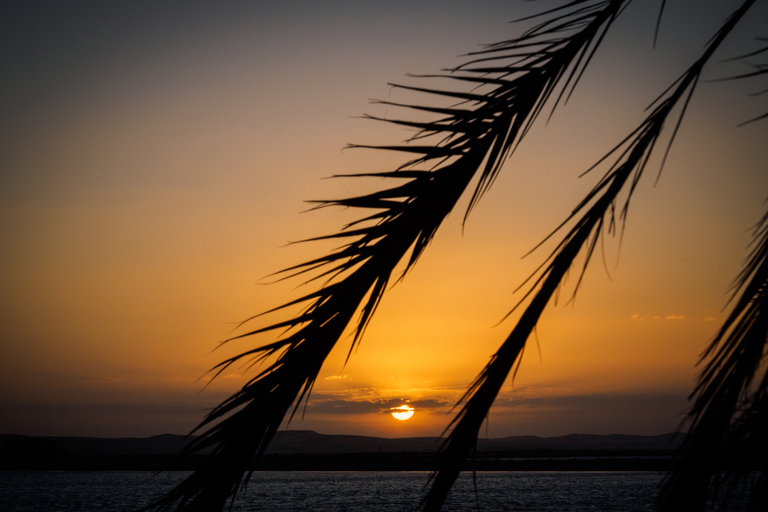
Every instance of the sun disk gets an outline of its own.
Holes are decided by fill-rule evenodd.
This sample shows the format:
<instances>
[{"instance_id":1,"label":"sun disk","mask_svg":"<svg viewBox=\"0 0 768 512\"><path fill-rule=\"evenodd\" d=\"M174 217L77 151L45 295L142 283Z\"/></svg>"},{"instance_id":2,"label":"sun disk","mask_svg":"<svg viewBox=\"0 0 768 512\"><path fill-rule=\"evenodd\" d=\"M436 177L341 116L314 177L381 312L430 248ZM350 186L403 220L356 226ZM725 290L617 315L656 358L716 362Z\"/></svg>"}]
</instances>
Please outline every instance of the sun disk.
<instances>
[{"instance_id":1,"label":"sun disk","mask_svg":"<svg viewBox=\"0 0 768 512\"><path fill-rule=\"evenodd\" d=\"M408 405L403 405L391 408L391 413L393 417L399 420L406 420L412 417L414 413L415 409Z\"/></svg>"}]
</instances>

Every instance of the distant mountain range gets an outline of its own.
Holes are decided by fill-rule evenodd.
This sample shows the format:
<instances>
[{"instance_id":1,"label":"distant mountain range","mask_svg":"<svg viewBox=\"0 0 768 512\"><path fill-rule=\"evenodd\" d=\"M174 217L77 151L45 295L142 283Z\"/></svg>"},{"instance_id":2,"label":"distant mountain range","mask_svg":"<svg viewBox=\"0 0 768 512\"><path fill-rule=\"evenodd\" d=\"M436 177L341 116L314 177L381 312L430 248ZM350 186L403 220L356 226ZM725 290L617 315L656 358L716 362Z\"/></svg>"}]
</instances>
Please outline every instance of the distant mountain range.
<instances>
[{"instance_id":1,"label":"distant mountain range","mask_svg":"<svg viewBox=\"0 0 768 512\"><path fill-rule=\"evenodd\" d=\"M343 435L325 435L310 431L279 431L266 453L277 453L294 454L299 453L314 454L393 452L433 452L438 450L444 438L437 437L389 438ZM677 447L682 438L673 433L653 436L617 435L595 435L573 434L556 437L518 436L490 439L478 439L477 446L478 451L594 451L639 450L669 450Z\"/></svg>"},{"instance_id":2,"label":"distant mountain range","mask_svg":"<svg viewBox=\"0 0 768 512\"><path fill-rule=\"evenodd\" d=\"M0 434L0 469L159 469L167 467L172 458L189 440L187 436L167 434L144 438L38 437ZM391 438L345 435L327 435L305 430L279 431L267 450L266 462L279 469L302 469L325 468L350 469L431 467L443 439L438 437ZM510 457L539 458L605 458L626 454L638 458L668 456L681 442L683 436L673 433L653 436L574 434L556 437L519 436L491 439L477 439L478 457L488 460L505 460ZM188 468L190 464L181 464L178 468Z\"/></svg>"},{"instance_id":3,"label":"distant mountain range","mask_svg":"<svg viewBox=\"0 0 768 512\"><path fill-rule=\"evenodd\" d=\"M288 430L277 432L266 453L291 454L335 454L393 452L436 452L444 438L437 437L388 438L348 435L327 435L308 430ZM478 451L620 451L624 450L641 451L662 451L676 449L683 438L675 432L652 436L628 435L603 435L573 434L556 437L518 436L490 439L478 439L477 446ZM74 454L105 455L150 454L157 455L177 453L189 438L183 435L164 434L145 438L111 438L47 436L41 437L6 434L0 436L0 451L29 448L55 444L57 450Z\"/></svg>"}]
</instances>

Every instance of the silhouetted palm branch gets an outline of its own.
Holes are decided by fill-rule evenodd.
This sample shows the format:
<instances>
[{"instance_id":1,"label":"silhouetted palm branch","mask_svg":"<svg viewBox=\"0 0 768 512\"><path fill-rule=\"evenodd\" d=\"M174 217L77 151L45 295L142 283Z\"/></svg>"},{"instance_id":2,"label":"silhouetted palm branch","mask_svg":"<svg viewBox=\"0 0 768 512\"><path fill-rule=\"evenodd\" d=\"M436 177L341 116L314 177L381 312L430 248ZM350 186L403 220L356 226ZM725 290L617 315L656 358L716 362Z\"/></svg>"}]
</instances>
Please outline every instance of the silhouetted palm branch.
<instances>
[{"instance_id":1,"label":"silhouetted palm branch","mask_svg":"<svg viewBox=\"0 0 768 512\"><path fill-rule=\"evenodd\" d=\"M714 490L726 490L723 506L727 504L731 491L740 488L750 491L749 510L765 510L768 503L767 471L768 451L765 435L768 430L767 406L768 376L765 372L766 347L768 342L768 214L758 224L754 250L734 285L735 293L741 292L729 316L699 361L705 364L691 398L695 399L688 416L691 426L682 446L678 468L667 477L659 496L660 510L679 510L684 505L688 511L702 510ZM764 471L758 476L755 471Z\"/></svg>"},{"instance_id":2,"label":"silhouetted palm branch","mask_svg":"<svg viewBox=\"0 0 768 512\"><path fill-rule=\"evenodd\" d=\"M360 175L402 180L402 185L358 197L320 202L318 206L340 206L357 208L372 212L337 233L314 240L340 239L347 242L335 252L283 271L284 276L307 275L310 282L322 278L328 281L318 289L269 312L303 306L299 315L247 333L232 339L283 330L278 340L227 359L213 369L216 375L236 362L249 358L253 364L275 356L275 360L241 389L210 412L194 432L203 432L182 451L182 457L213 447L213 451L201 468L147 509L152 510L219 510L246 484L255 463L264 452L285 416L307 397L328 354L350 325L354 330L350 352L359 341L399 263L406 258L405 273L412 267L478 171L481 175L470 204L470 209L490 186L507 156L525 133L564 77L563 91L575 84L596 43L627 1L617 0L599 2L578 0L546 13L553 16L517 39L488 47L467 65L453 70L450 78L490 89L483 94L398 86L459 100L461 104L444 108L413 106L409 108L444 116L436 121L421 123L393 120L420 130L412 140L435 136L440 141L433 145L359 146L410 153L417 157L393 171Z\"/></svg>"},{"instance_id":3,"label":"silhouetted palm branch","mask_svg":"<svg viewBox=\"0 0 768 512\"><path fill-rule=\"evenodd\" d=\"M768 355L768 228L768 213L756 225L752 252L734 283L731 301L735 301L732 311L699 360L704 367L699 374L696 387L688 399L694 400L686 418L690 426L678 455L678 467L667 476L657 499L659 511L673 511L684 507L688 510L702 510L710 498L718 499L723 509L727 508L735 491L748 495L747 511L768 510L768 448L764 433L768 431L768 375L765 362ZM731 77L737 79L757 77L768 73L768 65L752 64L753 72ZM767 46L737 58L745 59L766 53ZM768 114L763 114L740 124L746 124L766 118Z\"/></svg>"},{"instance_id":4,"label":"silhouetted palm branch","mask_svg":"<svg viewBox=\"0 0 768 512\"><path fill-rule=\"evenodd\" d=\"M749 73L743 74L731 78L736 79L758 77L768 74L768 64L764 63L757 64L751 64L753 70ZM745 59L768 52L768 46L762 48L740 57L741 59ZM767 118L768 117L768 113L765 113L742 123L742 125ZM768 89L764 89L754 94L757 95L761 95L767 93ZM761 41L768 41L766 38L757 38Z\"/></svg>"},{"instance_id":5,"label":"silhouetted palm branch","mask_svg":"<svg viewBox=\"0 0 768 512\"><path fill-rule=\"evenodd\" d=\"M588 264L603 230L615 233L617 204L621 192L627 193L618 218L626 219L630 199L666 122L675 107L680 107L680 113L669 142L671 144L703 68L714 52L752 4L754 0L748 0L724 24L695 63L668 89L655 102L655 107L639 128L612 150L599 164L612 156L618 156L607 173L572 213L560 229L571 221L576 222L550 256L524 299L530 296L530 301L510 334L459 402L467 401L452 422L453 428L444 446L439 470L423 503L424 511L436 511L440 509L463 465L474 448L479 430L501 388L515 365L519 365L526 342L545 308L557 291L580 253L586 253L584 270Z\"/></svg>"},{"instance_id":6,"label":"silhouetted palm branch","mask_svg":"<svg viewBox=\"0 0 768 512\"><path fill-rule=\"evenodd\" d=\"M146 510L218 511L239 492L287 414L292 416L310 393L324 361L344 332L353 331L350 353L359 342L399 264L404 261L404 274L413 266L473 179L477 178L467 215L492 184L506 159L555 93L555 106L571 92L611 24L630 0L576 0L542 14L544 20L518 38L492 45L472 55L473 60L440 76L476 86L470 92L395 85L402 89L444 97L457 103L446 107L428 107L415 104L382 103L437 115L433 121L383 120L418 130L407 143L393 146L351 146L404 152L415 156L393 171L351 175L355 177L378 177L398 182L388 189L350 198L317 202L317 207L337 206L357 208L367 213L337 233L312 240L341 240L342 246L329 254L281 271L282 278L304 276L308 282L324 281L319 288L266 313L286 313L300 307L298 315L258 328L232 339L277 332L277 340L225 360L213 369L214 377L236 362L270 363L237 392L211 411L193 432L203 432L186 446L181 456L214 449L201 468ZM749 0L727 20L700 57L671 87L658 97L645 121L596 165L615 159L605 175L556 232L573 225L534 276L531 288L520 303L530 299L513 331L459 402L464 402L442 453L441 467L423 504L426 510L439 510L474 445L480 427L506 378L521 358L525 344L547 304L556 294L578 255L585 254L585 269L603 232L616 233L617 219L625 221L631 196L671 113L677 111L679 117L669 139L671 144L705 63L754 1ZM699 397L692 412L695 425L724 420L709 412L712 404L738 405L734 400L748 388L760 364L755 341L747 345L752 359L737 361L744 340L758 337L765 323L763 292L765 281L752 285L763 267L765 250L758 250L742 277L745 293L710 350L712 357L695 392ZM765 452L765 441L755 434L754 425L766 423L766 377L749 398L735 424L721 430L734 450L759 447ZM745 481L737 476L727 481L733 486ZM765 502L766 493L752 495Z\"/></svg>"}]
</instances>

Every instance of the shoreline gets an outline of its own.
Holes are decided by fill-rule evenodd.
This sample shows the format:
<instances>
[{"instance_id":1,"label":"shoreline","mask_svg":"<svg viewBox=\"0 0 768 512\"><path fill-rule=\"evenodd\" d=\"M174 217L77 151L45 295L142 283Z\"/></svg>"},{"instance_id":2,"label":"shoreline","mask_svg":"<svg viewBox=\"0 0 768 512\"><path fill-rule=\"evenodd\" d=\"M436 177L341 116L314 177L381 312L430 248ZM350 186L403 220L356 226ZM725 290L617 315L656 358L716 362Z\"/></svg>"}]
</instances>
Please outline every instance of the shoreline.
<instances>
[{"instance_id":1,"label":"shoreline","mask_svg":"<svg viewBox=\"0 0 768 512\"><path fill-rule=\"evenodd\" d=\"M557 451L533 453L523 452L483 453L473 460L467 461L463 471L667 471L674 466L673 452L647 452L639 453L617 452L586 452L578 453ZM252 468L257 471L435 471L438 465L439 454L434 452L390 452L386 453L314 454L267 454ZM83 455L71 454L61 454L57 456L40 460L6 458L0 465L0 470L10 471L19 470L104 471L134 470L157 471L188 471L198 469L206 456L192 456L180 461L175 455L161 454Z\"/></svg>"}]
</instances>

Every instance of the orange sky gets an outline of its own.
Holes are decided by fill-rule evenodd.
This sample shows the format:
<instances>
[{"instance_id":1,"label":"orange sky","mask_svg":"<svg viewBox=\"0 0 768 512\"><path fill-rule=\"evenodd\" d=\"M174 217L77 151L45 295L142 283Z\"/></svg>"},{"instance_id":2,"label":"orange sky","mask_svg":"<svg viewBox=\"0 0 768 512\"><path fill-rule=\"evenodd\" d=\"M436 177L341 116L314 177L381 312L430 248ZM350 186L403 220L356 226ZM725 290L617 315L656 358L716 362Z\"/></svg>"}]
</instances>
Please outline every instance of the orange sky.
<instances>
[{"instance_id":1,"label":"orange sky","mask_svg":"<svg viewBox=\"0 0 768 512\"><path fill-rule=\"evenodd\" d=\"M139 436L188 432L209 409L246 381L238 371L229 371L202 392L204 372L229 354L270 339L247 339L211 352L243 319L297 296L299 282L269 284L268 274L327 250L325 244L285 244L333 231L357 214L330 210L300 214L307 200L339 197L382 186L378 180L327 180L331 174L390 170L402 161L397 154L342 149L347 143L382 144L407 138L407 130L355 118L364 113L395 118L394 109L368 103L371 97L403 101L414 98L385 85L393 81L414 82L405 73L428 73L463 62L455 56L516 34L517 26L505 24L533 8L520 2L389 2L375 7L342 2L240 5L227 9L193 4L182 13L147 3L17 6L2 18L0 56L10 78L0 85L1 238L0 317L0 434ZM735 125L768 110L765 97L748 97L766 84L742 81L700 84L657 186L653 161L633 200L624 240L605 239L606 270L596 257L574 304L548 308L516 378L500 396L489 420L488 435L595 433L655 434L676 429L694 378L696 357L722 322L728 287L746 256L751 227L765 211L765 124ZM349 343L342 341L325 365L305 413L290 428L394 437L439 434L451 419L447 412L512 328L514 317L498 324L521 296L513 292L552 249L551 245L521 258L567 216L598 176L577 177L638 124L647 105L690 63L731 5L721 6L699 25L681 23L698 2L683 2L666 13L657 50L650 48L656 9L634 4L614 28L568 104L540 123L511 159L494 186L462 227L466 198L448 220L414 270L385 297L358 351L344 365ZM762 6L733 38L719 60L755 49ZM398 423L386 411L406 398L417 408L413 419ZM714 65L707 78L721 78L746 71L742 63Z\"/></svg>"}]
</instances>

